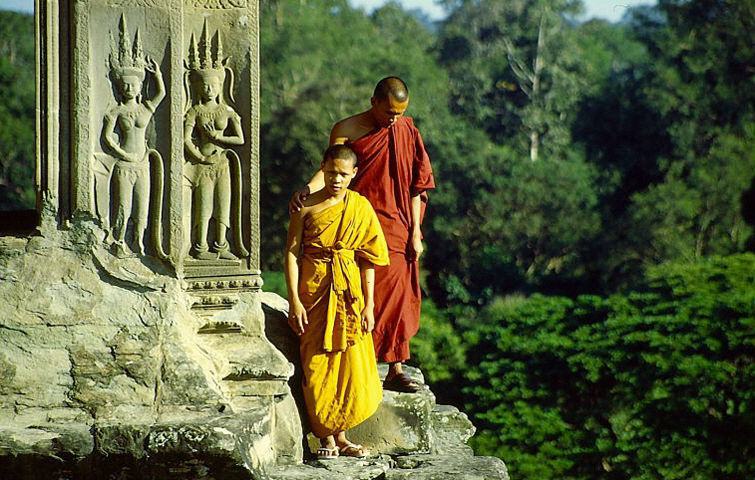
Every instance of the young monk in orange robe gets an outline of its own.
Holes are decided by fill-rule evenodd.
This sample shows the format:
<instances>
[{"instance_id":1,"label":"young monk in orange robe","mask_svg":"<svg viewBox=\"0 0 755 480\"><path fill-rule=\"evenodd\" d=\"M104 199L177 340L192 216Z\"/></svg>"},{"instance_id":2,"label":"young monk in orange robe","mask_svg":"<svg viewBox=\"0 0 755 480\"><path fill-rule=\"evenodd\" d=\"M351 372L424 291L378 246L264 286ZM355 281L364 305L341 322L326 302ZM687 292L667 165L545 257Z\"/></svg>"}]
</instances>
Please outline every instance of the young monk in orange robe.
<instances>
[{"instance_id":1,"label":"young monk in orange robe","mask_svg":"<svg viewBox=\"0 0 755 480\"><path fill-rule=\"evenodd\" d=\"M388 265L388 249L376 215L369 202L362 195L346 189L356 172L356 154L346 146L338 145L327 149L322 165L325 183L324 188L310 195L301 210L291 215L286 251L285 269L289 299L289 324L300 338L300 350L304 375L303 386L305 401L313 432L322 442L316 456L322 460L340 455L361 457L367 455L362 446L349 442L345 432L365 420L375 412L382 398L382 390L377 370L371 333L374 327L374 265Z\"/></svg>"},{"instance_id":2,"label":"young monk in orange robe","mask_svg":"<svg viewBox=\"0 0 755 480\"><path fill-rule=\"evenodd\" d=\"M373 336L378 361L389 363L389 370L383 385L385 389L407 392L419 391L419 385L403 373L402 363L410 358L409 340L418 332L421 303L418 261L423 252L421 225L427 200L426 191L435 188L431 164L419 131L411 119L403 116L409 104L409 94L405 83L397 77L387 77L378 82L373 95L370 109L337 122L331 131L330 144L347 144L358 156L359 170L350 187L367 198L375 210L386 238L390 253L390 266L376 268L375 302L376 327ZM322 172L317 172L304 190L296 192L289 208L294 212L310 192L322 187Z\"/></svg>"}]
</instances>

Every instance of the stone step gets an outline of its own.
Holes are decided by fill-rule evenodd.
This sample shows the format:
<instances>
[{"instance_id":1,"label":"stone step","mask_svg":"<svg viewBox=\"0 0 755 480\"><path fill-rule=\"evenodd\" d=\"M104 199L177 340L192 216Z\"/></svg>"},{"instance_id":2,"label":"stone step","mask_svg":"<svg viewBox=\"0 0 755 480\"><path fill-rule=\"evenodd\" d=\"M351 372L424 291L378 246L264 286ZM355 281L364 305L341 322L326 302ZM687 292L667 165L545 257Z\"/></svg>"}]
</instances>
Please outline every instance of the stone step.
<instances>
[{"instance_id":1,"label":"stone step","mask_svg":"<svg viewBox=\"0 0 755 480\"><path fill-rule=\"evenodd\" d=\"M472 450L465 444L476 430L465 414L451 406L439 406L420 369L405 365L404 372L421 385L418 393L404 393L384 391L383 400L373 416L349 432L350 439L365 446L371 453L395 455L414 453L468 453ZM300 364L298 353L298 340L286 323L288 306L286 300L272 293L263 292L261 296L262 306L265 313L266 335L271 341L296 367L296 372L289 384L294 395L302 408ZM311 433L306 438L311 452L315 452L320 442ZM378 371L381 379L385 378L389 367L385 364L378 364ZM302 414L303 419L306 424L306 414Z\"/></svg>"},{"instance_id":2,"label":"stone step","mask_svg":"<svg viewBox=\"0 0 755 480\"><path fill-rule=\"evenodd\" d=\"M385 455L364 459L338 458L325 461L315 461L304 465L280 466L266 469L265 476L270 480L510 480L504 461L494 457L479 457L455 453L457 454L438 455L418 454L390 457Z\"/></svg>"},{"instance_id":3,"label":"stone step","mask_svg":"<svg viewBox=\"0 0 755 480\"><path fill-rule=\"evenodd\" d=\"M475 428L464 413L459 411L456 407L436 404L435 396L424 382L424 377L420 369L406 366L404 371L421 386L418 393L402 393L384 390L383 400L374 415L361 424L350 430L349 437L352 441L361 444L372 453L393 455L415 453L470 453L472 449L465 444L475 434ZM310 433L307 438L310 451L315 452L320 442ZM379 365L379 373L382 380L387 372L387 365Z\"/></svg>"},{"instance_id":4,"label":"stone step","mask_svg":"<svg viewBox=\"0 0 755 480\"><path fill-rule=\"evenodd\" d=\"M232 402L236 401L239 397L284 395L288 393L288 380L294 372L294 366L266 339L257 336L221 333L223 334L201 335L197 340L213 359L217 373L221 380L221 387L230 398Z\"/></svg>"}]
</instances>

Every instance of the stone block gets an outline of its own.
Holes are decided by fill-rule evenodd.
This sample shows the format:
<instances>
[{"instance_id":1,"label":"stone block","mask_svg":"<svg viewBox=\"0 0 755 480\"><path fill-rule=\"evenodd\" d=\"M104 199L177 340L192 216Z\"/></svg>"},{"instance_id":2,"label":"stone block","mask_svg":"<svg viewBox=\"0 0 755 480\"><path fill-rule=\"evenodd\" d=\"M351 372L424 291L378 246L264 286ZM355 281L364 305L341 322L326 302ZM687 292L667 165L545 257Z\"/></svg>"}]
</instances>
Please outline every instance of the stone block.
<instances>
[{"instance_id":1,"label":"stone block","mask_svg":"<svg viewBox=\"0 0 755 480\"><path fill-rule=\"evenodd\" d=\"M396 467L388 471L385 476L384 480L509 480L508 472L503 461L494 457L480 457L450 454L452 455L415 455L396 458Z\"/></svg>"},{"instance_id":2,"label":"stone block","mask_svg":"<svg viewBox=\"0 0 755 480\"><path fill-rule=\"evenodd\" d=\"M415 452L430 452L432 445L432 411L434 407L434 397L427 387L423 386L419 393L400 393L388 391L384 391L383 400L375 414L364 422L350 431L350 438L355 442L362 444L373 453L392 454Z\"/></svg>"},{"instance_id":3,"label":"stone block","mask_svg":"<svg viewBox=\"0 0 755 480\"><path fill-rule=\"evenodd\" d=\"M365 459L345 458L339 458L322 461L315 461L310 464L280 467L275 467L265 470L269 480L378 480L383 479L390 468L392 462L390 458L382 456Z\"/></svg>"},{"instance_id":4,"label":"stone block","mask_svg":"<svg viewBox=\"0 0 755 480\"><path fill-rule=\"evenodd\" d=\"M434 437L432 447L432 453L448 453L452 452L472 454L472 449L465 444L472 438L476 430L474 426L469 420L466 414L460 411L456 407L448 405L435 405L434 409L431 416Z\"/></svg>"},{"instance_id":5,"label":"stone block","mask_svg":"<svg viewBox=\"0 0 755 480\"><path fill-rule=\"evenodd\" d=\"M0 426L0 456L7 455L17 456L22 455L34 455L72 459L81 459L92 453L94 446L94 440L88 426L79 424L67 425L42 424L30 426L29 428Z\"/></svg>"},{"instance_id":6,"label":"stone block","mask_svg":"<svg viewBox=\"0 0 755 480\"><path fill-rule=\"evenodd\" d=\"M411 454L412 455L390 457L386 455L375 456L366 459L340 458L323 461L313 461L305 465L271 467L265 472L269 480L428 480L510 480L505 465L500 459L492 457L478 457L456 454L441 455Z\"/></svg>"}]
</instances>

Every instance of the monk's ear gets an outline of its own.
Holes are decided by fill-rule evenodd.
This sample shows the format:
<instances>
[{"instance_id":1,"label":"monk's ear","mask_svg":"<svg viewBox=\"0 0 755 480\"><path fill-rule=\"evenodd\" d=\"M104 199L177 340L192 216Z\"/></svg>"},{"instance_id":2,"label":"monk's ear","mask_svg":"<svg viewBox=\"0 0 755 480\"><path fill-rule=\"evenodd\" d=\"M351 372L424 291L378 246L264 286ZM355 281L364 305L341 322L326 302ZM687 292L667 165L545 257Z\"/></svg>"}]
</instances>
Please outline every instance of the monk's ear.
<instances>
[{"instance_id":1,"label":"monk's ear","mask_svg":"<svg viewBox=\"0 0 755 480\"><path fill-rule=\"evenodd\" d=\"M355 166L354 166L352 174L352 176L355 176L358 170L359 169Z\"/></svg>"},{"instance_id":2,"label":"monk's ear","mask_svg":"<svg viewBox=\"0 0 755 480\"><path fill-rule=\"evenodd\" d=\"M375 96L372 96L370 101L373 108L378 104L378 101Z\"/></svg>"}]
</instances>

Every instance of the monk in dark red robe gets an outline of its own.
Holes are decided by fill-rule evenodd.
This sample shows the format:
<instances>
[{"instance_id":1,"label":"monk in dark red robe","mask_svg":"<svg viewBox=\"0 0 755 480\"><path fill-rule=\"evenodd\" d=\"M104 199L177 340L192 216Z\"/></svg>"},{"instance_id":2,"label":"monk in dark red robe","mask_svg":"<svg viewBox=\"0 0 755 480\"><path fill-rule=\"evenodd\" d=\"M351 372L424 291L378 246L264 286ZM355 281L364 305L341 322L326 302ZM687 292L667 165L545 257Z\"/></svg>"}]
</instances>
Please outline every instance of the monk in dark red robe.
<instances>
[{"instance_id":1,"label":"monk in dark red robe","mask_svg":"<svg viewBox=\"0 0 755 480\"><path fill-rule=\"evenodd\" d=\"M427 198L426 191L434 188L432 169L419 132L411 119L403 116L409 101L408 90L404 82L396 77L387 77L377 84L369 110L340 121L332 128L330 144L347 144L356 152L358 159L358 172L350 187L367 198L376 212L388 245L391 265L375 268L375 314L376 322L373 338L378 361L390 363L390 368L383 386L387 389L409 392L418 391L418 385L403 373L402 363L410 358L409 341L418 331L421 300L419 283L418 260L423 251L421 225ZM297 195L292 202L293 209L307 193L322 188L322 172L317 172L305 190Z\"/></svg>"},{"instance_id":2,"label":"monk in dark red robe","mask_svg":"<svg viewBox=\"0 0 755 480\"><path fill-rule=\"evenodd\" d=\"M430 162L418 130L408 117L400 117L389 128L378 128L367 135L347 143L357 153L359 169L351 188L366 197L375 209L389 247L390 265L376 268L375 303L376 329L372 332L378 361L391 363L402 362L410 358L409 341L418 331L421 299L418 264L412 246L412 197L419 197L421 222L427 197L425 191L435 187Z\"/></svg>"}]
</instances>

